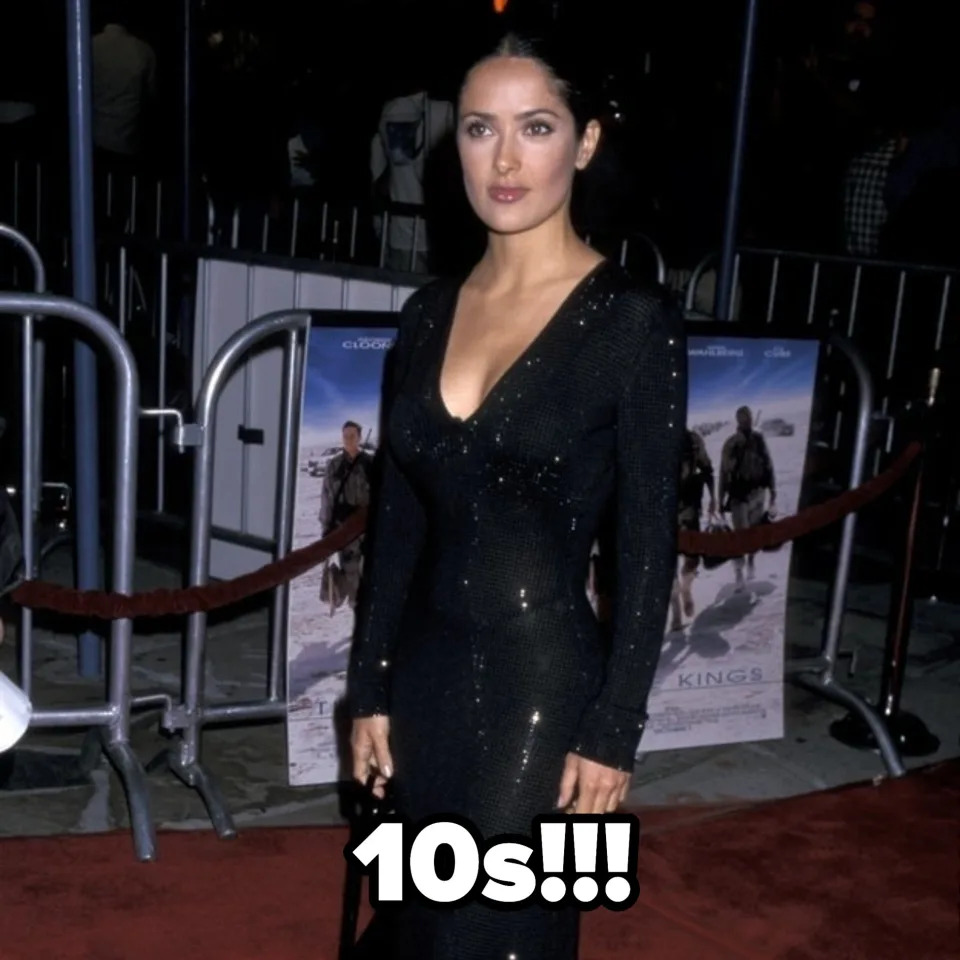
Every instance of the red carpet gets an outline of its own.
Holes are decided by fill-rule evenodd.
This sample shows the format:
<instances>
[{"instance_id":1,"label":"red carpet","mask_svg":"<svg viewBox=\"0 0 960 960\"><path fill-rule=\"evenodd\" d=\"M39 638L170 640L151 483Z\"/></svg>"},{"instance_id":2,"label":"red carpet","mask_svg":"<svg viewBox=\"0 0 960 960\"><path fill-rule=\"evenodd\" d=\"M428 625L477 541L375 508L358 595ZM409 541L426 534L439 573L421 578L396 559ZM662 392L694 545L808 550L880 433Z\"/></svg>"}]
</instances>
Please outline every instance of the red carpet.
<instances>
[{"instance_id":1,"label":"red carpet","mask_svg":"<svg viewBox=\"0 0 960 960\"><path fill-rule=\"evenodd\" d=\"M839 790L736 810L686 808L640 812L644 828L640 859L641 901L626 913L592 912L585 916L581 960L953 960L959 957L957 899L957 815L960 808L960 763L949 763L894 781ZM158 863L136 864L128 833L74 837L0 840L0 960L332 960L336 955L345 832L338 828L250 829L234 842L219 841L210 833L162 833Z\"/></svg>"}]
</instances>

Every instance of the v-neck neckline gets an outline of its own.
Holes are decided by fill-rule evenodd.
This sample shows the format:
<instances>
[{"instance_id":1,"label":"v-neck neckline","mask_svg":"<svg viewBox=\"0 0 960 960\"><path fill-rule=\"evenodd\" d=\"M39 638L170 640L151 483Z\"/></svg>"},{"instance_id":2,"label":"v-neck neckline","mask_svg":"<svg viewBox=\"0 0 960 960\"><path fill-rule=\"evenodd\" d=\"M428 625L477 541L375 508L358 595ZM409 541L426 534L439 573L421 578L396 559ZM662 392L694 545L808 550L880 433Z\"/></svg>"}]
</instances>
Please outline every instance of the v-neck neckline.
<instances>
[{"instance_id":1,"label":"v-neck neckline","mask_svg":"<svg viewBox=\"0 0 960 960\"><path fill-rule=\"evenodd\" d=\"M522 367L524 363L538 348L562 316L610 261L606 257L592 267L573 287L540 330L509 364L488 390L476 408L469 416L459 417L452 414L443 398L441 384L452 330L459 306L460 294L465 281L458 282L451 296L451 301L448 305L445 328L441 339L434 378L434 388L437 405L448 421L460 425L472 424L480 418L489 404L505 385L513 373Z\"/></svg>"}]
</instances>

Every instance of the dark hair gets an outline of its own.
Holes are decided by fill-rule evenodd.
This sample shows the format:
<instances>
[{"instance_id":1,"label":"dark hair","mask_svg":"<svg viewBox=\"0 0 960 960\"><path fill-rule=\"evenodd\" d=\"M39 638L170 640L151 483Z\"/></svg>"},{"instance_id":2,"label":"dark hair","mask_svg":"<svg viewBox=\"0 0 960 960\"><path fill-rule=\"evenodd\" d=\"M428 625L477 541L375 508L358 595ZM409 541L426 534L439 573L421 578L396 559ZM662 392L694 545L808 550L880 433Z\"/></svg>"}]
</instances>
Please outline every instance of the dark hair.
<instances>
[{"instance_id":1,"label":"dark hair","mask_svg":"<svg viewBox=\"0 0 960 960\"><path fill-rule=\"evenodd\" d=\"M349 428L354 428L358 435L362 435L362 429L360 425L354 421L348 419L343 425L342 430L345 430Z\"/></svg>"},{"instance_id":2,"label":"dark hair","mask_svg":"<svg viewBox=\"0 0 960 960\"><path fill-rule=\"evenodd\" d=\"M489 51L475 61L467 72L461 90L471 70L480 64L498 57L529 59L539 64L554 82L560 95L573 115L578 136L582 136L589 121L598 117L600 111L589 91L589 85L572 47L559 35L527 34L512 29L498 37Z\"/></svg>"}]
</instances>

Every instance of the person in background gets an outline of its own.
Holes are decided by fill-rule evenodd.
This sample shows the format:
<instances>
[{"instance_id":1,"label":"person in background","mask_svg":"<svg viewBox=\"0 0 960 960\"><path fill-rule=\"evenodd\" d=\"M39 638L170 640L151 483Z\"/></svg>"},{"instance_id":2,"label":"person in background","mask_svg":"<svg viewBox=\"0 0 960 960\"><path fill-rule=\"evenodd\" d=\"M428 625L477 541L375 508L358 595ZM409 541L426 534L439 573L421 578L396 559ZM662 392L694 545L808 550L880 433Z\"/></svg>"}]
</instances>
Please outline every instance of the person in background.
<instances>
[{"instance_id":1,"label":"person in background","mask_svg":"<svg viewBox=\"0 0 960 960\"><path fill-rule=\"evenodd\" d=\"M903 148L893 163L886 181L885 201L890 212L880 238L880 254L893 259L936 264L955 264L960 252L956 219L960 211L960 104L937 111L940 115L925 123L916 123L904 139Z\"/></svg>"},{"instance_id":2,"label":"person in background","mask_svg":"<svg viewBox=\"0 0 960 960\"><path fill-rule=\"evenodd\" d=\"M844 240L845 253L852 256L870 258L879 257L884 227L891 213L887 195L893 173L901 166L901 158L908 145L917 100L909 85L896 76L883 75L875 78L865 97L865 114L868 119L863 148L855 152L846 170L843 185Z\"/></svg>"},{"instance_id":3,"label":"person in background","mask_svg":"<svg viewBox=\"0 0 960 960\"><path fill-rule=\"evenodd\" d=\"M709 492L708 511L710 515L716 514L717 506L714 469L703 439L696 431L687 429L681 467L678 520L680 530L699 531L704 489ZM680 555L678 576L671 596L671 632L682 631L684 618L691 619L695 614L692 585L700 564L700 557Z\"/></svg>"},{"instance_id":4,"label":"person in background","mask_svg":"<svg viewBox=\"0 0 960 960\"><path fill-rule=\"evenodd\" d=\"M144 150L148 117L157 93L157 59L152 47L132 33L126 5L118 0L104 7L103 28L92 38L92 125L94 146L113 164L128 162L141 156Z\"/></svg>"},{"instance_id":5,"label":"person in background","mask_svg":"<svg viewBox=\"0 0 960 960\"><path fill-rule=\"evenodd\" d=\"M405 94L385 102L371 146L370 164L374 191L389 202L423 206L425 202L424 182L427 160L432 152L454 130L454 109L452 103L432 98L422 79L414 73L410 77ZM429 241L426 235L425 217L388 216L385 268L424 273L428 268ZM381 222L377 233L383 230Z\"/></svg>"},{"instance_id":6,"label":"person in background","mask_svg":"<svg viewBox=\"0 0 960 960\"><path fill-rule=\"evenodd\" d=\"M322 537L328 536L358 509L370 503L372 457L361 448L362 429L355 421L347 421L342 428L343 450L331 459L327 466L324 478L320 514ZM355 606L361 573L363 536L341 549L339 565L330 562L325 570L321 596L337 609L346 598L351 607Z\"/></svg>"},{"instance_id":7,"label":"person in background","mask_svg":"<svg viewBox=\"0 0 960 960\"><path fill-rule=\"evenodd\" d=\"M152 48L131 31L128 6L120 0L109 0L100 8L102 28L92 37L92 136L95 154L94 165L97 213L101 228L124 231L133 213L131 206L133 199L132 178L143 170L150 152L146 149L152 109L156 100L156 58Z\"/></svg>"},{"instance_id":8,"label":"person in background","mask_svg":"<svg viewBox=\"0 0 960 960\"><path fill-rule=\"evenodd\" d=\"M888 215L884 194L890 167L902 147L899 137L889 136L853 158L848 167L844 180L843 192L844 218L844 243L846 253L851 256L871 258L876 257L879 251L881 232Z\"/></svg>"},{"instance_id":9,"label":"person in background","mask_svg":"<svg viewBox=\"0 0 960 960\"><path fill-rule=\"evenodd\" d=\"M726 513L730 513L734 530L743 530L760 524L766 514L773 515L776 504L776 490L773 463L763 434L754 428L753 414L748 406L742 406L736 411L737 430L725 443L722 451L719 490L721 509ZM737 590L744 589L744 570L748 580L755 577L754 557L752 553L745 558L740 557L735 560Z\"/></svg>"}]
</instances>

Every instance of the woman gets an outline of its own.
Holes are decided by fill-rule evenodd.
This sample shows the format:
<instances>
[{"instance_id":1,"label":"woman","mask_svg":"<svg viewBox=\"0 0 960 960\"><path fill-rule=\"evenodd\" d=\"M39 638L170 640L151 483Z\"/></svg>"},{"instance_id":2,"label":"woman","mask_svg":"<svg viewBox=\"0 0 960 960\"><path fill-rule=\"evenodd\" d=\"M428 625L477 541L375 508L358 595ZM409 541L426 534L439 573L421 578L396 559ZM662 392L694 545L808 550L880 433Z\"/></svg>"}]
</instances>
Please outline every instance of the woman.
<instances>
[{"instance_id":1,"label":"woman","mask_svg":"<svg viewBox=\"0 0 960 960\"><path fill-rule=\"evenodd\" d=\"M486 838L505 833L530 835L532 817L551 812L612 813L626 794L664 631L676 555L677 484L685 418L685 349L679 317L665 296L642 288L576 238L569 215L572 184L597 149L599 125L584 112L579 94L538 44L510 36L470 70L460 94L457 136L469 201L490 232L486 253L463 282L435 282L412 295L402 313L387 402L384 475L372 528L368 572L348 678L355 777L376 773L376 794L392 778L399 811L412 821L445 813L468 817ZM393 955L428 960L568 960L577 956L578 912L534 906L506 912L475 903L449 910L405 905L398 913ZM616 622L607 655L585 591L589 559L599 523L615 497L618 524Z\"/></svg>"}]
</instances>

